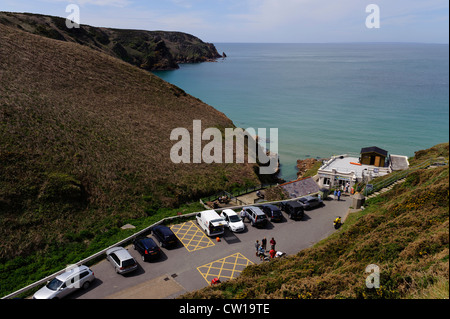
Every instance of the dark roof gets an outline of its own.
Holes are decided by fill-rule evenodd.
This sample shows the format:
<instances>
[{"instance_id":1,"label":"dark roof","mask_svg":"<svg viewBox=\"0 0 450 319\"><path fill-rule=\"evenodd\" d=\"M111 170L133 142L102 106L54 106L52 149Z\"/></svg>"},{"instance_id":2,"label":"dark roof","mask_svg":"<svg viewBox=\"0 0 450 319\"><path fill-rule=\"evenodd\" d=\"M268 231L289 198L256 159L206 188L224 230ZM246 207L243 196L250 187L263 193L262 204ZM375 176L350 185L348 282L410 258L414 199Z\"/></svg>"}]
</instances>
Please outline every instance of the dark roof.
<instances>
[{"instance_id":1,"label":"dark roof","mask_svg":"<svg viewBox=\"0 0 450 319\"><path fill-rule=\"evenodd\" d=\"M370 147L362 148L360 154L367 153L373 152L377 153L381 155L387 156L388 152L387 151L375 146Z\"/></svg>"}]
</instances>

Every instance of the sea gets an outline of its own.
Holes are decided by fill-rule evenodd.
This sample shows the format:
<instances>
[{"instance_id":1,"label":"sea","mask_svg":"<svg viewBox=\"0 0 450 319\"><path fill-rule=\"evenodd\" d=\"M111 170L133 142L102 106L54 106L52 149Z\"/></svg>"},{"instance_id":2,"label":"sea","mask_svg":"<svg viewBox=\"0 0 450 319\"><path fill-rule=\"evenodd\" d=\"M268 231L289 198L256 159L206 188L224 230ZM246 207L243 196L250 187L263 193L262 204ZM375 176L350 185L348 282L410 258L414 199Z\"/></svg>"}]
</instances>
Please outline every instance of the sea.
<instances>
[{"instance_id":1,"label":"sea","mask_svg":"<svg viewBox=\"0 0 450 319\"><path fill-rule=\"evenodd\" d=\"M267 146L277 142L281 168L280 177L286 180L296 179L296 163L298 159L313 158L328 158L333 155L348 154L358 154L363 147L376 146L386 150L391 154L413 156L416 151L449 141L449 44L391 43L274 44L273 44L215 43L217 50L228 57L212 62L180 65L178 70L153 72L158 76L224 113L237 127L258 129L267 128ZM270 140L269 128L278 128L278 141Z\"/></svg>"}]
</instances>

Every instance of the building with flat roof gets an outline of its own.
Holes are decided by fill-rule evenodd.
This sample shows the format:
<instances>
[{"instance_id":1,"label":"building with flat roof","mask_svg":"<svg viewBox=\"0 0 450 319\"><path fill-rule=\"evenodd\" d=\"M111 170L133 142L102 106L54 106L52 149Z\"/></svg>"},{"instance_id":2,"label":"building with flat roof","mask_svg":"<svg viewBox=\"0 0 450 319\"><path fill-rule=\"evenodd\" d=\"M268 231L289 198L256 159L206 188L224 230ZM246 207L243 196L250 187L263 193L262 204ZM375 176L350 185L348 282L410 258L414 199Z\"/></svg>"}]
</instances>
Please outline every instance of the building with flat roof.
<instances>
[{"instance_id":1,"label":"building with flat roof","mask_svg":"<svg viewBox=\"0 0 450 319\"><path fill-rule=\"evenodd\" d=\"M364 181L367 182L376 177L385 175L391 172L390 167L378 167L374 165L368 165L360 163L358 158L345 155L341 155L339 156L333 156L330 160L326 161L322 167L318 171L319 178L318 183L319 187L330 188L340 187L343 188L348 184L351 188L356 183Z\"/></svg>"}]
</instances>

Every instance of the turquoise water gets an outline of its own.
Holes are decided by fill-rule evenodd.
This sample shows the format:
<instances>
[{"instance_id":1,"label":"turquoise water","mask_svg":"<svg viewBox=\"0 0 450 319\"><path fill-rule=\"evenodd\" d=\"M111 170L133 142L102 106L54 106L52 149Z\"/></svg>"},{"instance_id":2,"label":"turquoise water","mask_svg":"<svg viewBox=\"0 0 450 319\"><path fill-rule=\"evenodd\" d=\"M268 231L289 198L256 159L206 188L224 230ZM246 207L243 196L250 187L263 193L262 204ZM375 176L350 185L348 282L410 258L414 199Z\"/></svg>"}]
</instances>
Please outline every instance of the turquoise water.
<instances>
[{"instance_id":1,"label":"turquoise water","mask_svg":"<svg viewBox=\"0 0 450 319\"><path fill-rule=\"evenodd\" d=\"M378 146L393 154L413 156L414 152L449 140L449 45L427 44L215 44L219 52L225 52L228 57L215 63L183 64L179 70L154 72L159 76L226 114L240 128L279 128L278 145L281 165L281 176L288 180L296 177L296 160L311 157L328 157L334 154L351 153L358 154L362 147Z\"/></svg>"}]
</instances>

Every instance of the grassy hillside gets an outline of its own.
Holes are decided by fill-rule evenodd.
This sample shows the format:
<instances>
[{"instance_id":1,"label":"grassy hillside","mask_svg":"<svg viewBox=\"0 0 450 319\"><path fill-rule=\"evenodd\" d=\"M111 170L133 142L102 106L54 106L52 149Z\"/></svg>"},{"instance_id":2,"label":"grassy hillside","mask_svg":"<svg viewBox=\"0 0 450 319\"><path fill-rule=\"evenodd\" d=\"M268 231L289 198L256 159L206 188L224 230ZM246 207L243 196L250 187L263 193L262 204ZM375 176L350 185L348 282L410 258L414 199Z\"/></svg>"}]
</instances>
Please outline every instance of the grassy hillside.
<instances>
[{"instance_id":1,"label":"grassy hillside","mask_svg":"<svg viewBox=\"0 0 450 319\"><path fill-rule=\"evenodd\" d=\"M340 230L311 248L284 259L247 267L237 279L185 295L184 298L285 298L292 299L344 298L449 298L449 167L442 167L418 170L407 177L405 182L397 185L390 191L369 200L364 210L350 215ZM449 158L448 147L449 143L445 143L427 150L416 152L413 163L436 155ZM366 267L371 264L376 264L380 270L380 289L366 288Z\"/></svg>"},{"instance_id":2,"label":"grassy hillside","mask_svg":"<svg viewBox=\"0 0 450 319\"><path fill-rule=\"evenodd\" d=\"M147 70L162 70L179 68L178 63L204 62L221 57L212 43L205 43L195 36L180 32L158 31L128 30L97 27L82 25L78 28L67 29L65 18L37 14L0 12L0 23L8 26L53 39L81 44L110 55Z\"/></svg>"},{"instance_id":3,"label":"grassy hillside","mask_svg":"<svg viewBox=\"0 0 450 319\"><path fill-rule=\"evenodd\" d=\"M72 254L86 251L96 237L123 225L125 220L148 217L159 213L161 208L175 208L184 203L196 200L202 196L241 185L256 185L259 181L252 164L172 164L169 151L175 142L169 140L172 129L179 127L192 128L193 119L201 119L203 127L233 127L233 123L222 113L144 70L82 45L45 38L5 26L0 23L0 237L0 264L9 263L8 269L2 269L2 279L14 277L9 271L22 271L22 276L31 275L36 270L19 270L35 260L38 253L41 257L59 251L58 260L44 266L48 271L74 261L76 256L67 256L67 250ZM2 293L7 285L1 281ZM73 243L79 246L75 249L71 249Z\"/></svg>"}]
</instances>

